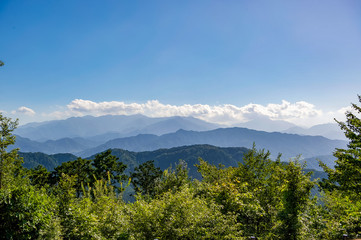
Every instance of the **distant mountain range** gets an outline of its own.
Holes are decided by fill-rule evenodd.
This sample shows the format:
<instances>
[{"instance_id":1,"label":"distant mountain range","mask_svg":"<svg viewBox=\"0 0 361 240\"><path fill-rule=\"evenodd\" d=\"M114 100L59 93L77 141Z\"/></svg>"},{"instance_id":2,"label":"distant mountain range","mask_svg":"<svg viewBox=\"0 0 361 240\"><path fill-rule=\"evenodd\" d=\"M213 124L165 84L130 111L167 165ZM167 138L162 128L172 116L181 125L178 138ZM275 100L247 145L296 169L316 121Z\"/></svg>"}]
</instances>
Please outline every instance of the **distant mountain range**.
<instances>
[{"instance_id":1,"label":"distant mountain range","mask_svg":"<svg viewBox=\"0 0 361 240\"><path fill-rule=\"evenodd\" d=\"M16 144L12 147L17 147L23 152L41 152L49 154L62 153L72 153L79 156L86 157L101 152L110 148L118 148L136 152L145 151L152 151L163 148L170 148L188 145L203 144L208 144L221 147L244 147L251 148L254 142L257 148L263 148L270 151L275 158L278 153L282 153L285 159L294 157L300 154L305 158L324 155L331 155L335 148L342 148L346 147L347 142L340 140L332 140L319 136L304 136L293 134L274 132L270 133L268 132L252 130L244 128L221 128L204 132L180 130L174 133L170 133L159 136L151 134L141 134L136 136L113 139L101 144L88 138L65 138L57 140L50 140L43 142L33 141L29 139L17 136Z\"/></svg>"},{"instance_id":2,"label":"distant mountain range","mask_svg":"<svg viewBox=\"0 0 361 240\"><path fill-rule=\"evenodd\" d=\"M97 117L90 116L80 117L74 117L63 120L58 120L36 123L31 123L21 126L15 130L15 134L19 136L40 142L44 142L48 140L58 140L64 138L82 138L100 144L112 139L126 137L135 136L141 134L148 134L161 135L175 132L180 129L186 130L201 131L213 130L222 126L191 117L171 117L153 118L138 114L136 115L109 115ZM316 125L310 128L302 128L286 121L278 120L271 120L266 117L259 117L250 121L243 123L235 124L234 127L238 127L247 128L260 131L275 132L280 132L303 135L322 136L331 139L345 140L345 136L336 123L332 123Z\"/></svg>"},{"instance_id":3,"label":"distant mountain range","mask_svg":"<svg viewBox=\"0 0 361 240\"><path fill-rule=\"evenodd\" d=\"M346 140L346 138L343 132L340 128L338 124L334 123L329 123L325 124L321 124L308 128L303 128L295 126L281 132L303 135L319 136L323 136L327 138L332 139Z\"/></svg>"},{"instance_id":4,"label":"distant mountain range","mask_svg":"<svg viewBox=\"0 0 361 240\"><path fill-rule=\"evenodd\" d=\"M105 150L111 148L119 148L137 152L142 151L151 151L163 148L170 148L180 146L199 144L208 144L221 147L244 147L251 148L254 142L257 148L263 148L269 150L275 158L278 153L282 153L284 158L287 159L301 154L305 158L322 155L330 155L336 147L339 148L346 147L346 141L338 140L332 140L319 136L302 136L294 134L290 134L274 132L272 133L241 128L221 128L213 130L200 132L180 130L174 133L165 134L160 136L145 134L132 137L114 139L94 148L89 149L79 153L80 156L88 156Z\"/></svg>"},{"instance_id":5,"label":"distant mountain range","mask_svg":"<svg viewBox=\"0 0 361 240\"><path fill-rule=\"evenodd\" d=\"M201 131L214 129L219 127L219 125L214 124L191 117L174 117L152 118L140 114L131 116L119 115L109 115L97 117L90 116L80 117L74 117L63 120L57 120L38 123L30 123L19 127L14 133L22 137L41 142L49 140L56 140L64 138L86 138L94 142L103 143L108 140L121 137L134 136L140 134L149 134L162 135L162 134L174 132L180 129Z\"/></svg>"},{"instance_id":6,"label":"distant mountain range","mask_svg":"<svg viewBox=\"0 0 361 240\"><path fill-rule=\"evenodd\" d=\"M12 147L17 147L23 152L40 152L48 154L65 153L71 153L75 156L87 157L111 148L123 149L134 152L152 151L190 145L205 144L221 147L242 147L251 148L254 142L258 149L263 148L270 151L274 159L281 152L285 161L300 154L309 162L316 163L315 156L326 156L325 161L332 167L334 159L331 155L336 148L346 148L346 141L328 139L319 135L326 135L334 139L342 138L342 133L337 124L328 124L318 125L308 129L304 129L284 121L274 121L267 119L258 119L241 124L250 128L275 130L270 132L260 131L237 127L229 128L221 128L217 125L194 118L186 117L150 118L142 115L122 116L109 116L95 117L90 116L82 117L75 117L64 120L59 120L40 123L32 123L19 127L16 131L17 137L16 144ZM318 163L311 168L320 170ZM286 129L282 134L276 130Z\"/></svg>"},{"instance_id":7,"label":"distant mountain range","mask_svg":"<svg viewBox=\"0 0 361 240\"><path fill-rule=\"evenodd\" d=\"M242 127L261 131L274 132L280 132L294 134L303 135L318 136L322 136L330 139L347 140L343 132L337 123L331 123L321 124L315 125L309 128L300 127L288 122L280 120L271 120L266 117L259 117L255 119L244 123L238 124L237 123L237 127Z\"/></svg>"}]
</instances>

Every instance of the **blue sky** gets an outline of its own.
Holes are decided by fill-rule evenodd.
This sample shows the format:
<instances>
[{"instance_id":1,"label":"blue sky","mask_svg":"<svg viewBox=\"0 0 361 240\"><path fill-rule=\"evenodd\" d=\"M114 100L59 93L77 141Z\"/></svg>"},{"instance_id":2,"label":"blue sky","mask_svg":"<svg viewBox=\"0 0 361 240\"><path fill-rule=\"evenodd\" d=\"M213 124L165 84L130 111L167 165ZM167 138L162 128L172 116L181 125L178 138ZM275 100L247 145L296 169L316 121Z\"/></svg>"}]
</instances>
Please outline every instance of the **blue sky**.
<instances>
[{"instance_id":1,"label":"blue sky","mask_svg":"<svg viewBox=\"0 0 361 240\"><path fill-rule=\"evenodd\" d=\"M351 102L357 102L357 94L361 94L361 1L356 0L256 1L247 0L227 1L115 1L31 0L0 0L0 58L5 64L0 70L0 110L9 116L20 118L21 123L85 115L146 113L151 116L190 115L209 120L234 118L231 122L251 120L253 113L269 116L272 120L285 120L303 125L330 121L341 108L349 106ZM148 107L155 103L158 107Z\"/></svg>"}]
</instances>

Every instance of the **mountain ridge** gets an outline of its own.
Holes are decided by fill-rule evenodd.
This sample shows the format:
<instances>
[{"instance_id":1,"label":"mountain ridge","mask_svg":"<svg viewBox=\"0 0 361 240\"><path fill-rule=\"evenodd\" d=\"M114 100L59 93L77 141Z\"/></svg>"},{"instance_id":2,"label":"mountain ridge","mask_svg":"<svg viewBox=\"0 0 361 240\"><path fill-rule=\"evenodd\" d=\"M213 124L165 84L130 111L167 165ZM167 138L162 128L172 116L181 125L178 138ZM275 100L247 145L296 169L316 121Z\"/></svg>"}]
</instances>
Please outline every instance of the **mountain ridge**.
<instances>
[{"instance_id":1,"label":"mountain ridge","mask_svg":"<svg viewBox=\"0 0 361 240\"><path fill-rule=\"evenodd\" d=\"M282 132L286 133L290 133L302 135L319 136L323 136L330 139L339 140L347 140L347 139L344 134L344 133L340 128L338 124L334 123L327 123L325 124L321 124L315 125L309 128L304 128L296 126L290 128L283 131Z\"/></svg>"},{"instance_id":2,"label":"mountain ridge","mask_svg":"<svg viewBox=\"0 0 361 240\"><path fill-rule=\"evenodd\" d=\"M199 131L191 131L179 130L174 133L170 133L159 136L154 135L144 134L131 137L114 139L94 148L78 153L79 156L85 156L100 152L110 148L119 148L131 151L150 151L162 148L169 148L181 146L200 144L208 144L220 147L242 147L251 148L254 142L257 148L263 148L269 150L275 157L277 153L282 153L285 158L294 157L302 153L304 158L322 155L330 155L336 147L346 147L346 141L336 140L332 140L319 136L302 136L295 134L291 134L275 132L271 133L267 132L234 127L235 128L219 128L214 130L198 132Z\"/></svg>"},{"instance_id":3,"label":"mountain ridge","mask_svg":"<svg viewBox=\"0 0 361 240\"><path fill-rule=\"evenodd\" d=\"M43 142L47 140L58 140L64 138L74 138L78 137L85 138L92 138L92 140L97 141L97 136L101 136L102 141L112 139L105 136L108 134L117 134L122 137L133 136L142 133L150 133L158 135L170 132L173 132L181 128L189 130L208 130L217 128L219 125L211 123L192 117L178 117L180 116L151 118L140 114L134 115L107 115L96 117L91 116L79 117L73 117L63 120L56 120L39 123L31 123L18 127L14 133L22 137L37 141Z\"/></svg>"}]
</instances>

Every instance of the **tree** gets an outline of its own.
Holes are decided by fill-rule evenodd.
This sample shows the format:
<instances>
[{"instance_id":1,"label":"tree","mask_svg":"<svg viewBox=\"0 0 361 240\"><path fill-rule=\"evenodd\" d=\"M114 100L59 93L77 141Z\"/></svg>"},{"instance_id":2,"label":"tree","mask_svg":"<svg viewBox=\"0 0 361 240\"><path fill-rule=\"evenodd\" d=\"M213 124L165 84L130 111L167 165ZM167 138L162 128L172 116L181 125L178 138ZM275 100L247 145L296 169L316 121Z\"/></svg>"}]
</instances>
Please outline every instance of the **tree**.
<instances>
[{"instance_id":1,"label":"tree","mask_svg":"<svg viewBox=\"0 0 361 240\"><path fill-rule=\"evenodd\" d=\"M276 160L272 161L270 157L271 153L268 151L256 149L255 144L253 147L243 158L244 163L239 165L235 172L235 176L242 184L246 184L246 191L252 194L252 198L255 199L248 203L249 207L241 211L241 218L248 232L257 236L266 236L272 234L271 230L275 228L277 222L276 218L281 206L281 194L284 183L284 176L281 175L283 166L280 160L281 156L280 153Z\"/></svg>"},{"instance_id":2,"label":"tree","mask_svg":"<svg viewBox=\"0 0 361 240\"><path fill-rule=\"evenodd\" d=\"M55 203L51 197L46 194L45 189L39 189L31 186L29 180L24 173L21 165L22 161L18 154L18 148L7 152L7 148L11 145L15 143L15 137L12 133L18 124L18 121L13 121L9 118L3 117L0 112L0 234L0 239L57 239L57 233L59 226L55 219Z\"/></svg>"},{"instance_id":3,"label":"tree","mask_svg":"<svg viewBox=\"0 0 361 240\"><path fill-rule=\"evenodd\" d=\"M52 180L53 184L56 184L60 179L63 173L68 175L70 176L74 176L76 179L74 187L76 191L76 193L78 197L80 196L84 185L85 187L92 182L93 175L94 173L94 169L91 164L93 160L83 159L79 157L79 158L73 161L65 162L60 165L61 166L56 167L52 173Z\"/></svg>"},{"instance_id":4,"label":"tree","mask_svg":"<svg viewBox=\"0 0 361 240\"><path fill-rule=\"evenodd\" d=\"M0 191L0 239L58 239L60 228L60 226L56 216L56 208L54 199L46 193L45 189L38 189L24 182L13 187L8 193Z\"/></svg>"},{"instance_id":5,"label":"tree","mask_svg":"<svg viewBox=\"0 0 361 240\"><path fill-rule=\"evenodd\" d=\"M126 215L130 217L130 239L172 239L176 240L187 239L241 239L235 215L226 215L221 213L221 207L213 202L210 202L206 199L200 196L194 196L194 191L189 185L184 185L176 191L168 191L149 201L143 199L139 199L134 203L128 205L128 211Z\"/></svg>"},{"instance_id":6,"label":"tree","mask_svg":"<svg viewBox=\"0 0 361 240\"><path fill-rule=\"evenodd\" d=\"M3 66L4 64L0 59L0 66Z\"/></svg>"},{"instance_id":7,"label":"tree","mask_svg":"<svg viewBox=\"0 0 361 240\"><path fill-rule=\"evenodd\" d=\"M92 164L95 169L94 170L94 175L95 179L92 179L96 181L97 180L104 179L106 180L110 178L111 182L116 188L120 193L123 190L121 186L118 185L123 181L127 179L127 175L123 174L127 166L118 160L120 159L111 154L111 150L110 149L108 150L103 152L95 156L94 160L93 160Z\"/></svg>"},{"instance_id":8,"label":"tree","mask_svg":"<svg viewBox=\"0 0 361 240\"><path fill-rule=\"evenodd\" d=\"M141 193L145 195L154 196L155 194L155 188L157 181L161 177L163 172L162 171L159 167L155 167L154 164L154 160L153 160L145 162L137 167L135 167L134 172L132 172L130 176L131 178L131 183L132 183L134 187L136 192Z\"/></svg>"},{"instance_id":9,"label":"tree","mask_svg":"<svg viewBox=\"0 0 361 240\"><path fill-rule=\"evenodd\" d=\"M191 181L188 174L189 170L185 161L181 160L180 160L178 164L175 167L173 170L171 166L163 172L161 176L157 182L155 188L155 194L157 195L161 195L169 191L174 192L176 192L180 190L182 186L189 185Z\"/></svg>"},{"instance_id":10,"label":"tree","mask_svg":"<svg viewBox=\"0 0 361 240\"><path fill-rule=\"evenodd\" d=\"M328 174L328 180L323 179L322 188L329 190L335 190L337 189L349 195L353 195L357 199L361 199L361 119L356 115L361 113L361 107L354 104L352 104L352 108L355 112L349 111L346 112L346 122L342 122L335 120L340 126L349 140L349 142L346 149L336 149L333 155L337 158L335 168L334 170L329 168L324 164L319 163ZM361 96L358 96L359 102L361 102Z\"/></svg>"},{"instance_id":11,"label":"tree","mask_svg":"<svg viewBox=\"0 0 361 240\"><path fill-rule=\"evenodd\" d=\"M281 237L281 239L285 239L294 240L301 239L303 226L300 220L300 216L310 202L311 190L314 186L315 182L310 179L312 172L304 173L303 171L304 167L297 161L291 161L286 167L284 175L285 181L285 189L283 192L283 209L279 212L279 217L282 223L279 229L279 234Z\"/></svg>"},{"instance_id":12,"label":"tree","mask_svg":"<svg viewBox=\"0 0 361 240\"><path fill-rule=\"evenodd\" d=\"M203 189L201 193L212 198L222 207L223 214L236 213L244 236L255 236L264 239L272 239L273 233L278 223L277 215L282 206L282 194L284 183L282 171L283 167L279 158L275 161L270 160L270 152L262 150L258 150L254 147L246 153L243 158L243 163L239 163L237 167L232 167L224 168L224 166L214 166L200 159L200 163L197 167L203 178L201 185Z\"/></svg>"},{"instance_id":13,"label":"tree","mask_svg":"<svg viewBox=\"0 0 361 240\"><path fill-rule=\"evenodd\" d=\"M48 183L53 186L59 185L60 182L64 174L73 179L73 187L77 197L81 197L84 190L84 188L93 187L96 182L103 179L108 182L119 192L123 191L121 184L123 180L127 180L127 176L123 173L127 166L117 160L120 160L111 154L111 150L108 150L95 156L94 160L80 158L80 157L73 161L64 162L50 173ZM43 168L39 167L29 171L30 179L33 180L33 184L36 184L37 179L46 182L46 172Z\"/></svg>"},{"instance_id":14,"label":"tree","mask_svg":"<svg viewBox=\"0 0 361 240\"><path fill-rule=\"evenodd\" d=\"M15 143L15 137L12 133L16 128L18 124L18 120L12 121L12 119L3 116L0 111L0 190L12 181L12 176L17 173L18 173L21 168L22 161L18 154L18 149L14 149L8 152L7 148Z\"/></svg>"},{"instance_id":15,"label":"tree","mask_svg":"<svg viewBox=\"0 0 361 240\"><path fill-rule=\"evenodd\" d=\"M347 233L349 236L354 237L361 233L361 219L360 215L361 203L361 121L360 117L361 111L361 107L353 103L351 104L352 110L345 113L346 117L346 122L336 121L344 132L345 136L349 139L349 142L346 149L336 149L334 155L337 159L335 162L335 169L331 169L321 162L320 164L328 175L328 179L323 179L320 184L324 192L324 204L326 211L325 218L328 225L333 226L339 226L338 232L332 233L335 236L340 233ZM358 99L361 104L361 97L359 94Z\"/></svg>"},{"instance_id":16,"label":"tree","mask_svg":"<svg viewBox=\"0 0 361 240\"><path fill-rule=\"evenodd\" d=\"M27 172L27 174L31 182L34 186L41 187L45 187L49 186L50 181L50 177L51 173L42 165L39 165L33 169L29 169Z\"/></svg>"}]
</instances>

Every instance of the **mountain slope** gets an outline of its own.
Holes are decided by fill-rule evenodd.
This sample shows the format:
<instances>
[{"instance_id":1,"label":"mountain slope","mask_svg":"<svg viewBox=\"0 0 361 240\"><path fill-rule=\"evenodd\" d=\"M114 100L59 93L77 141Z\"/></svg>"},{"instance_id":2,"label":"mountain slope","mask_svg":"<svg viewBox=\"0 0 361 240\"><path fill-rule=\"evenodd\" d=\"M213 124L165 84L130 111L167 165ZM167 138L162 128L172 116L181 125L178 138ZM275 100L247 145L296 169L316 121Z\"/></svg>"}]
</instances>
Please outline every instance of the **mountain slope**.
<instances>
[{"instance_id":1,"label":"mountain slope","mask_svg":"<svg viewBox=\"0 0 361 240\"><path fill-rule=\"evenodd\" d=\"M249 150L245 148L223 148L207 145L194 145L190 146L185 146L167 149L160 149L155 151L135 152L119 149L112 149L112 154L119 158L119 160L128 166L127 171L128 173L134 169L134 167L147 161L154 160L155 165L163 170L171 166L175 166L179 161L181 159L187 163L191 176L199 178L200 176L195 166L198 162L199 157L215 165L222 164L226 166L237 166L238 162L242 162L243 155ZM49 155L42 153L22 153L21 151L20 155L24 160L24 166L28 168L36 167L39 164L44 165L48 170L52 170L63 162L68 161L75 160L77 157L71 154L61 154ZM87 158L91 159L95 157L94 155Z\"/></svg>"},{"instance_id":2,"label":"mountain slope","mask_svg":"<svg viewBox=\"0 0 361 240\"><path fill-rule=\"evenodd\" d=\"M323 170L319 165L318 160L319 160L326 164L329 167L334 169L335 161L337 158L332 155L324 155L322 156L317 156L303 159L302 162L304 162L307 164L307 168L314 169L318 171L323 171Z\"/></svg>"},{"instance_id":3,"label":"mountain slope","mask_svg":"<svg viewBox=\"0 0 361 240\"><path fill-rule=\"evenodd\" d=\"M304 158L322 155L328 155L332 153L336 147L345 147L347 142L339 140L332 140L319 136L301 136L293 134L280 133L274 132L272 133L241 128L222 128L214 130L200 132L180 130L174 133L166 134L160 136L152 135L140 135L132 137L114 139L97 147L79 153L80 156L88 156L105 150L111 148L119 148L137 152L142 151L151 151L162 148L170 148L179 146L199 144L208 144L221 147L245 147L250 148L255 142L257 148L264 148L270 151L274 158L279 153L283 154L284 158L294 157L301 154Z\"/></svg>"},{"instance_id":4,"label":"mountain slope","mask_svg":"<svg viewBox=\"0 0 361 240\"><path fill-rule=\"evenodd\" d=\"M43 165L45 167L50 171L51 171L56 167L60 165L64 162L72 161L77 159L78 158L74 155L70 154L58 154L50 155L43 153L38 152L36 153L29 153L19 152L20 157L22 157L24 161L24 162L23 166L27 168L34 168L39 165Z\"/></svg>"},{"instance_id":5,"label":"mountain slope","mask_svg":"<svg viewBox=\"0 0 361 240\"><path fill-rule=\"evenodd\" d=\"M41 152L49 154L62 153L74 153L88 149L96 146L100 143L89 140L80 138L64 138L57 140L49 140L45 142L40 142L31 140L27 138L19 137L21 136L16 136L16 141L12 148L19 148L23 152Z\"/></svg>"},{"instance_id":6,"label":"mountain slope","mask_svg":"<svg viewBox=\"0 0 361 240\"><path fill-rule=\"evenodd\" d=\"M212 164L217 165L221 164L227 166L237 166L238 162L243 162L243 155L249 150L245 148L225 148L217 147L209 145L193 145L191 146L184 146L167 149L160 149L155 151L137 152L133 153L138 164L141 164L149 160L154 160L155 165L163 170L171 166L175 166L181 160L186 162L190 172L189 172L192 177L200 178L200 175L197 171L195 164L199 164L199 157L207 161ZM113 154L121 159L125 155L119 155L119 151L123 151L125 150L113 149L111 154Z\"/></svg>"}]
</instances>

